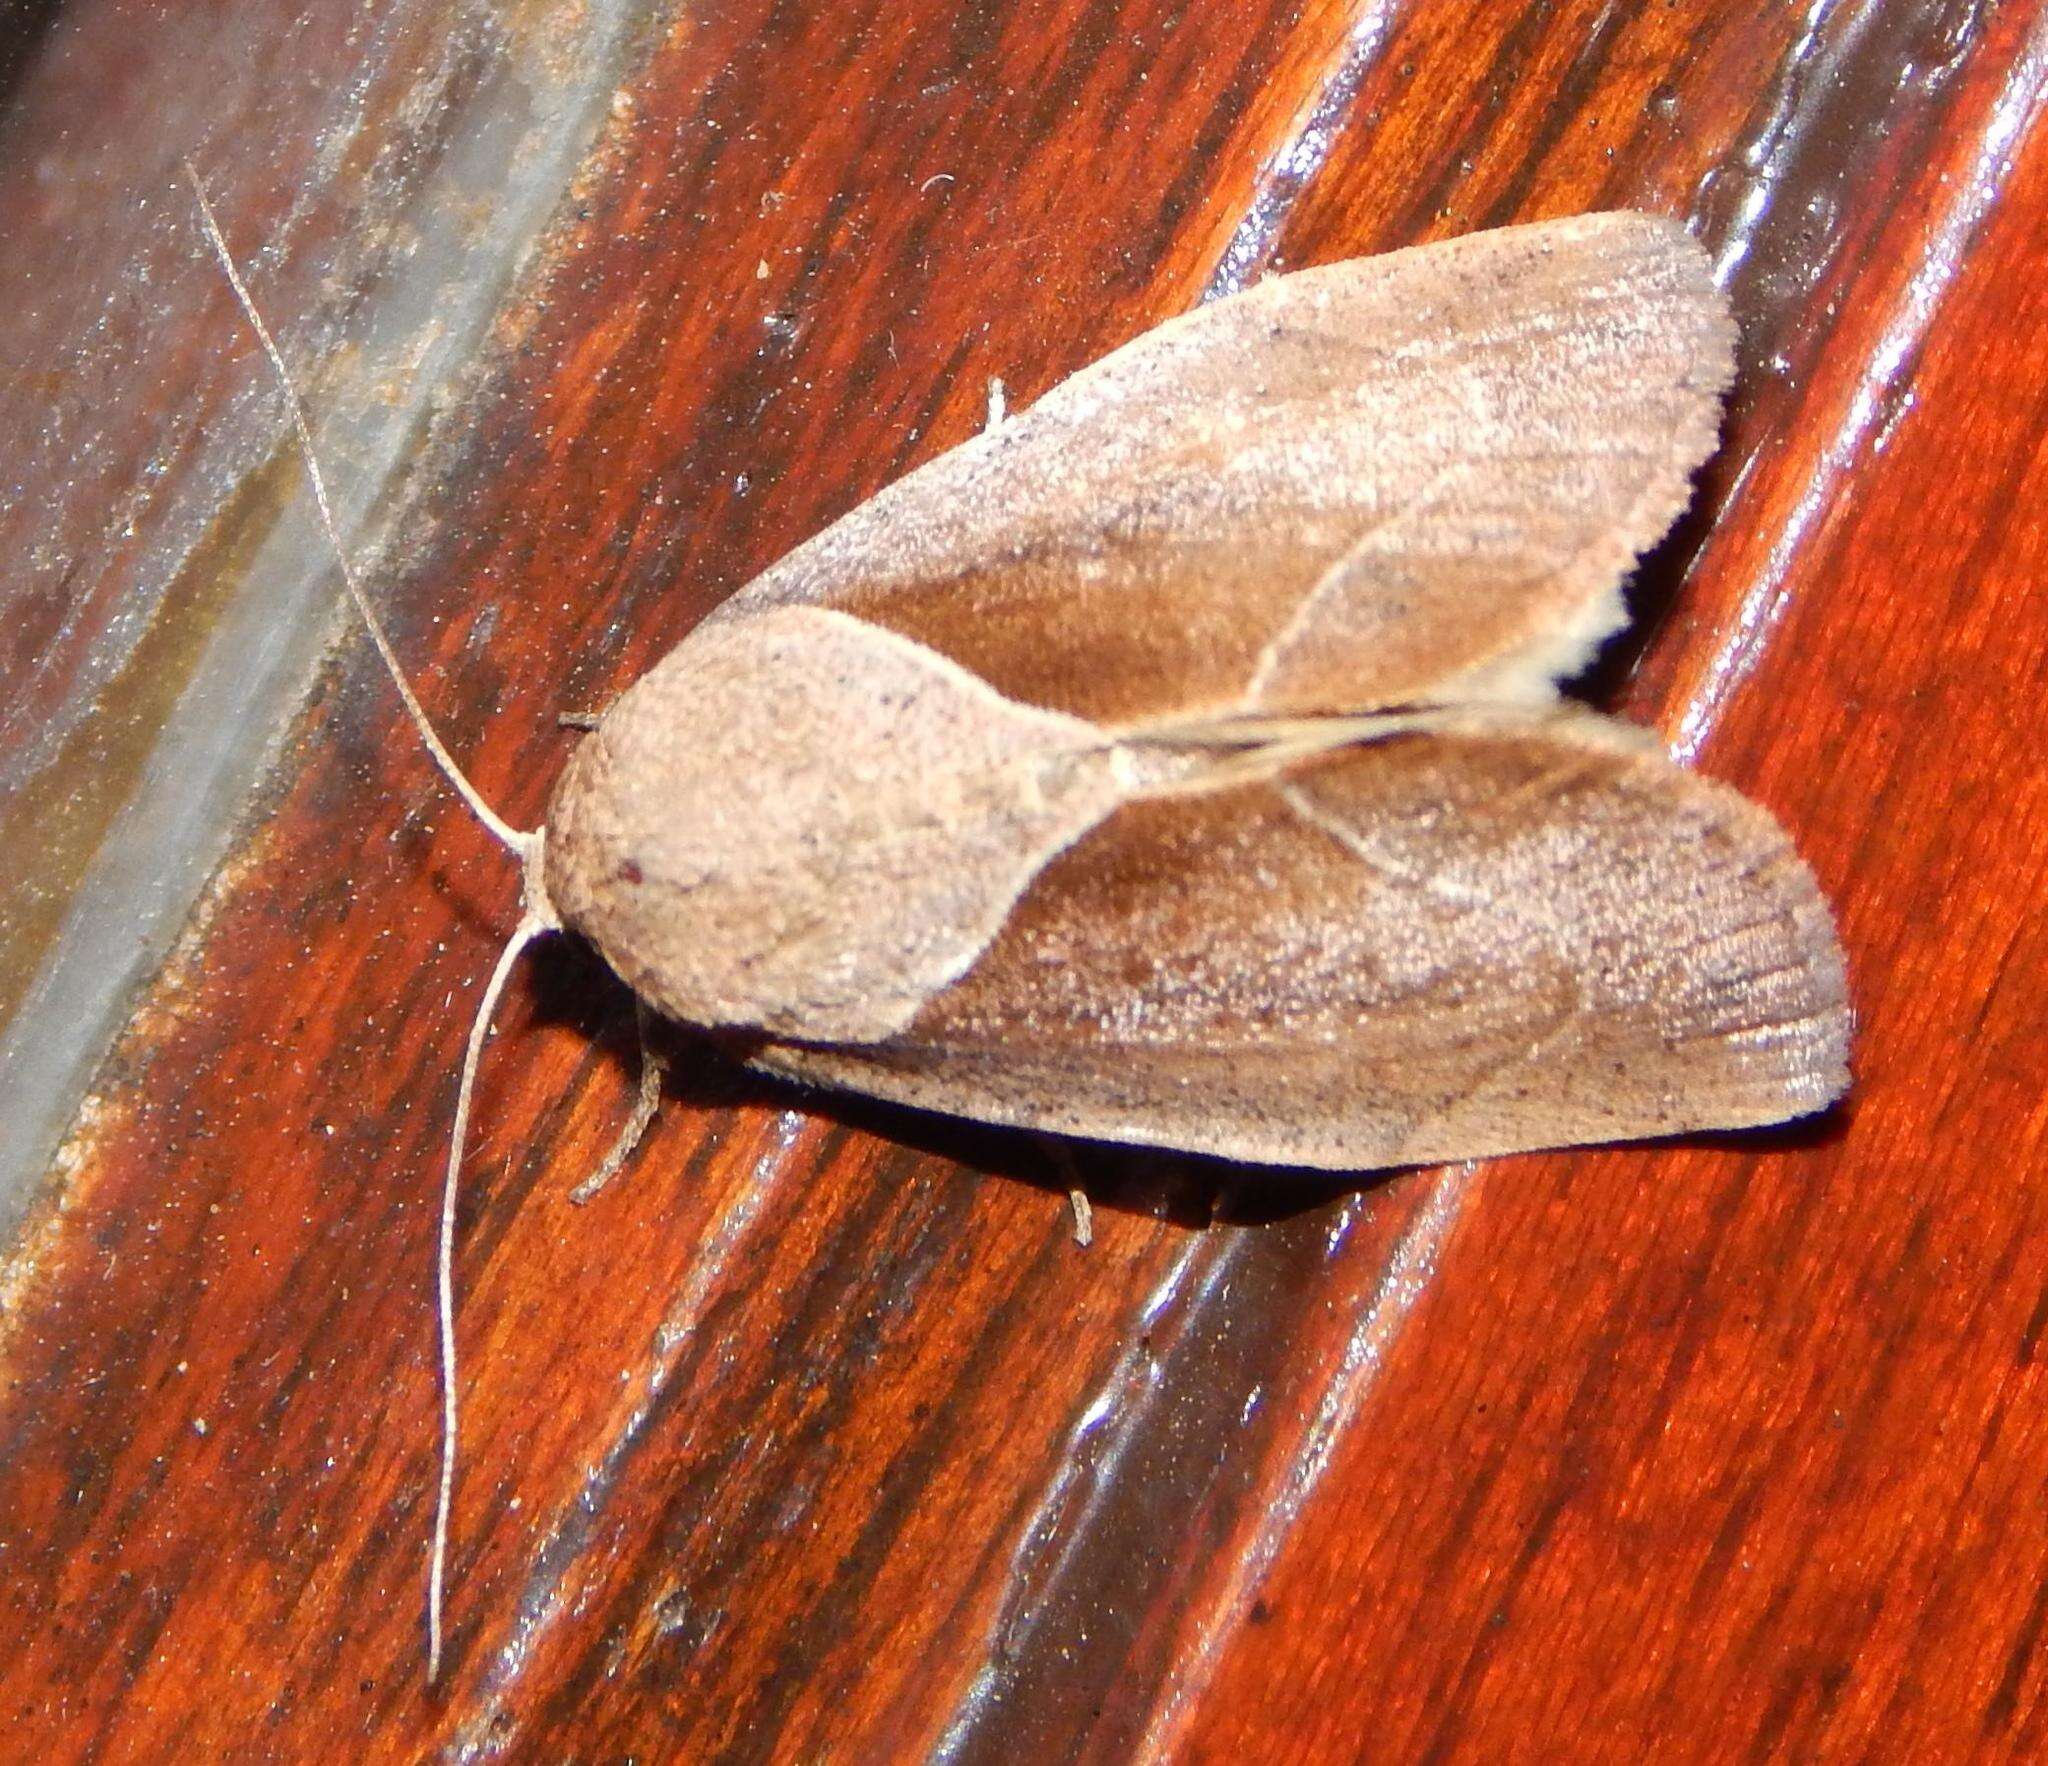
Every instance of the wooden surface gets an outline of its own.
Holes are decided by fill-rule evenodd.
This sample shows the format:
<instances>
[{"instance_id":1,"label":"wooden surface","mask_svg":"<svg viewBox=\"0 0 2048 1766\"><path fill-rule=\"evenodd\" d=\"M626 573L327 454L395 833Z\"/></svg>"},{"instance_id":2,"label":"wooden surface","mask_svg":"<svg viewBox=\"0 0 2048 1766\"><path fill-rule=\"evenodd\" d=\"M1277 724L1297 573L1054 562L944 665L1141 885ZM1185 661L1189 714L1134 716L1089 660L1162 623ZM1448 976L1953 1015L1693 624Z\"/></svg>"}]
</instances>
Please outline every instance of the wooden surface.
<instances>
[{"instance_id":1,"label":"wooden surface","mask_svg":"<svg viewBox=\"0 0 2048 1766\"><path fill-rule=\"evenodd\" d=\"M467 1385L447 1675L424 1688L422 1596L436 1454L430 1268L435 1179L469 1004L517 907L511 868L434 782L354 636L316 678L185 939L135 1005L22 1232L5 1287L0 1511L0 1707L22 1758L839 1760L2031 1759L2048 1747L2044 1087L2048 458L2048 6L1968 3L1076 3L479 12L318 4L289 28L247 0L196 18L79 0L14 78L0 151L9 291L28 308L6 376L7 880L32 904L91 867L90 827L57 872L35 870L43 815L108 824L123 793L48 731L91 731L145 634L250 562L236 522L305 533L251 344L190 238L171 178L192 152L315 393L345 373L483 92L509 115L579 53L600 102L525 250L507 253L478 344L408 410L410 449L374 487L375 585L431 708L500 808L531 823L565 751L554 712L603 702L756 568L978 421L990 374L1020 401L1211 286L1504 220L1633 203L1690 216L1723 263L1745 328L1742 382L1695 513L1641 577L1643 632L1593 685L1782 816L1839 905L1862 1026L1852 1101L1790 1131L1402 1174L1342 1191L1167 1159L1083 1152L1099 1236L1076 1250L1051 1162L1013 1139L746 1082L690 1043L645 1151L588 1209L565 1200L626 1109L629 1001L587 954L551 947L516 979L487 1057L459 1264Z\"/></svg>"}]
</instances>

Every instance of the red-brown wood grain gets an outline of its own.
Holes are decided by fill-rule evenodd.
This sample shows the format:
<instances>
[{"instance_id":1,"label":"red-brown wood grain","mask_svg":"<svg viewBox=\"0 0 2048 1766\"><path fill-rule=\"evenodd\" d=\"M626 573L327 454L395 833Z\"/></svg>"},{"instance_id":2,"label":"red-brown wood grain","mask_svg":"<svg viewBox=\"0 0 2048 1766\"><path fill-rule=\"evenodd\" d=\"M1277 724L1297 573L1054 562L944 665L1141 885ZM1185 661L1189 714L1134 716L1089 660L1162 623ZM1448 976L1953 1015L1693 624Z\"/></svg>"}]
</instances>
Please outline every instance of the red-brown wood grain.
<instances>
[{"instance_id":1,"label":"red-brown wood grain","mask_svg":"<svg viewBox=\"0 0 2048 1766\"><path fill-rule=\"evenodd\" d=\"M436 1452L429 1264L436 1181L468 1006L516 907L512 869L431 779L363 645L344 642L173 960L141 998L10 1265L0 1430L0 1714L25 1755L67 1758L839 1759L2030 1758L2041 1752L2048 1545L2036 1342L2047 1313L2041 932L2044 497L2048 12L2032 4L1046 4L799 8L760 3L631 15L611 101L392 496L374 588L457 752L515 821L537 817L565 747L554 712L603 702L757 567L977 421L990 374L1022 400L1216 282L1524 216L1635 202L1691 215L1726 265L1744 322L1745 372L1698 510L1638 587L1649 626L1600 689L1780 813L1840 905L1863 1026L1850 1105L1796 1130L1399 1175L1343 1192L1157 1157L1084 1152L1098 1242L1071 1245L1056 1166L1010 1137L756 1086L683 1039L664 1115L627 1173L587 1209L565 1201L626 1107L627 997L587 955L547 948L516 981L485 1064L459 1268L466 1405L447 1675L425 1688L421 1607ZM64 398L129 198L193 153L286 341L309 365L345 351L466 108L538 43L577 44L568 10L512 13L509 42L456 13L222 7L200 27L105 2L69 8L11 92L0 209L40 249L39 314L8 396ZM121 609L192 587L145 570L153 520L199 523L280 445L249 338L194 256L93 381L99 425L188 496L141 505L133 558L94 554L129 455L41 456L6 529L9 650L42 720L88 728ZM91 156L68 145L77 95L109 82L150 102L113 107ZM180 60L215 77L210 106L172 102ZM336 122L334 91L387 92Z\"/></svg>"}]
</instances>

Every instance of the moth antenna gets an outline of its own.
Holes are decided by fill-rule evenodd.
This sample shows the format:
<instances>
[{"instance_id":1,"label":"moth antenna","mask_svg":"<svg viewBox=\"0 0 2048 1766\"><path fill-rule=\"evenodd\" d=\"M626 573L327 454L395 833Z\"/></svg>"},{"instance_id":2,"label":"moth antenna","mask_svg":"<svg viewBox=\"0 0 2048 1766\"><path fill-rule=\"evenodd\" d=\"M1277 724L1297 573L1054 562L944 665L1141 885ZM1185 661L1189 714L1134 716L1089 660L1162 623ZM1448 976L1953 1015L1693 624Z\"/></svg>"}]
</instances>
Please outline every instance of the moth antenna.
<instances>
[{"instance_id":1,"label":"moth antenna","mask_svg":"<svg viewBox=\"0 0 2048 1766\"><path fill-rule=\"evenodd\" d=\"M378 618L361 587L339 533L303 404L280 350L234 262L196 166L189 158L182 161L195 193L205 234L241 307L256 334L278 378L306 467L317 507L348 592L420 736L440 771L493 836L527 863L534 847L534 833L513 827L492 808L459 767L433 727L402 668Z\"/></svg>"},{"instance_id":2,"label":"moth antenna","mask_svg":"<svg viewBox=\"0 0 2048 1766\"><path fill-rule=\"evenodd\" d=\"M494 1009L515 961L531 941L552 928L549 921L531 913L523 918L500 953L470 1028L460 1079L442 1198L437 1247L437 1297L442 1407L442 1437L438 1496L431 1551L428 1599L429 1683L437 1678L442 1654L445 1570L457 1452L458 1411L453 1262L458 1190L462 1151L481 1052Z\"/></svg>"},{"instance_id":3,"label":"moth antenna","mask_svg":"<svg viewBox=\"0 0 2048 1766\"><path fill-rule=\"evenodd\" d=\"M433 727L357 577L340 534L302 400L280 350L233 259L195 164L188 158L182 163L194 190L203 228L228 282L277 376L307 472L319 515L349 595L417 731L436 766L490 833L522 860L526 909L498 958L468 1033L444 1186L437 1249L437 1300L443 1420L438 1498L431 1553L428 1604L430 1682L437 1676L442 1652L445 1569L457 1445L457 1405L453 1267L454 1236L461 1157L484 1037L514 961L535 937L558 926L540 878L541 830L520 830L498 815L461 769Z\"/></svg>"}]
</instances>

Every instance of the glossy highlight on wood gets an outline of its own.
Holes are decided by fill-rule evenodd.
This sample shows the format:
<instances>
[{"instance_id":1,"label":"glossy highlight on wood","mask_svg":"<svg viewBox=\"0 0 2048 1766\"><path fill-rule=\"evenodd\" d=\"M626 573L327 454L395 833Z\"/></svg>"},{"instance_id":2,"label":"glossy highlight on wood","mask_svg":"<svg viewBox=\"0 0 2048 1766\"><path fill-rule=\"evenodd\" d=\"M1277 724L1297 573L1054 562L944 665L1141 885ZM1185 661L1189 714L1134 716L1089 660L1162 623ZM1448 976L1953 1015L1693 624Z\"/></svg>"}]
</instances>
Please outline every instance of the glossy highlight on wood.
<instances>
[{"instance_id":1,"label":"glossy highlight on wood","mask_svg":"<svg viewBox=\"0 0 2048 1766\"><path fill-rule=\"evenodd\" d=\"M1838 905L1861 1025L1850 1104L1797 1129L1403 1174L1354 1190L1143 1154L1082 1153L1098 1237L1072 1246L1057 1163L1006 1135L775 1090L679 1039L668 1102L636 1163L586 1209L565 1200L630 1106L631 1005L595 960L558 948L517 983L486 1058L461 1254L468 1427L448 1674L422 1687L420 1590L434 1477L431 1221L464 1010L518 904L510 866L435 783L352 634L315 670L319 619L274 668L290 721L253 737L197 913L136 994L18 1239L0 1298L0 1708L25 1751L53 1759L424 1757L948 1760L2037 1757L2043 1742L2043 1166L2044 528L2048 11L2033 5L1156 5L1139 0L802 9L246 8L191 20L78 0L9 78L0 197L21 324L1 416L25 489L1 515L7 931L59 951L73 901L181 726L133 659L215 655L271 534L310 548L262 371L175 197L178 153L201 163L286 348L306 379L396 641L466 766L517 823L534 821L567 750L555 714L604 705L744 579L906 468L976 429L991 374L1019 403L1212 287L1490 224L1631 204L1690 218L1735 299L1743 347L1727 436L1690 516L1637 580L1638 631L1590 687L1780 817ZM405 279L434 240L490 248L440 304ZM65 861L36 870L34 828L57 815Z\"/></svg>"}]
</instances>

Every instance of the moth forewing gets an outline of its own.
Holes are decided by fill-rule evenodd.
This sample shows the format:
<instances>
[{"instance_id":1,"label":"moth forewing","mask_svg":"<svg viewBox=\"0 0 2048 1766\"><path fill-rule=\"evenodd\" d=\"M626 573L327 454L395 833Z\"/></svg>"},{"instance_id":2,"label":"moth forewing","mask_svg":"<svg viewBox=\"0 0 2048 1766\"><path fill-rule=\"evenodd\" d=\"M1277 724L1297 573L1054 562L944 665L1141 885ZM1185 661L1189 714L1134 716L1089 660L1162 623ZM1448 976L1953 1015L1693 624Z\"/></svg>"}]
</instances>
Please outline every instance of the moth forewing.
<instances>
[{"instance_id":1,"label":"moth forewing","mask_svg":"<svg viewBox=\"0 0 2048 1766\"><path fill-rule=\"evenodd\" d=\"M927 464L794 551L713 614L708 627L790 602L830 606L929 644L1017 700L1119 726L1242 708L1328 713L1539 692L1623 623L1621 576L1685 505L1692 472L1713 448L1734 330L1704 254L1674 222L1623 212L1513 228L1273 278L1144 333L993 431Z\"/></svg>"}]
</instances>

